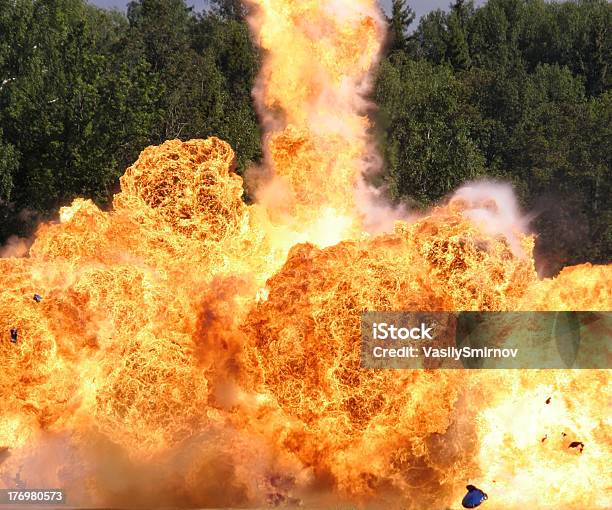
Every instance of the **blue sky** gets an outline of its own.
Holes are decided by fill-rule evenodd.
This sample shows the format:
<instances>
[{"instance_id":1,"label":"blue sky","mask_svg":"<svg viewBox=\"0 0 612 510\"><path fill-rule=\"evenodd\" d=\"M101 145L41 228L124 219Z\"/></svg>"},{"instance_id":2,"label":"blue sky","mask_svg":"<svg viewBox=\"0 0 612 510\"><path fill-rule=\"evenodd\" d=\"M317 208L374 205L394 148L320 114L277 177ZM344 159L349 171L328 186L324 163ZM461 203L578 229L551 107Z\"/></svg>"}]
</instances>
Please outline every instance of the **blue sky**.
<instances>
[{"instance_id":1,"label":"blue sky","mask_svg":"<svg viewBox=\"0 0 612 510\"><path fill-rule=\"evenodd\" d=\"M434 9L441 8L447 9L452 1L450 0L413 0L408 2L419 17ZM115 7L123 9L128 2L125 0L89 0L93 3L99 6L106 7ZM187 0L187 4L195 6L198 10L207 4L206 0ZM384 7L388 10L391 4L391 0L380 0ZM477 4L483 3L482 1L478 1Z\"/></svg>"}]
</instances>

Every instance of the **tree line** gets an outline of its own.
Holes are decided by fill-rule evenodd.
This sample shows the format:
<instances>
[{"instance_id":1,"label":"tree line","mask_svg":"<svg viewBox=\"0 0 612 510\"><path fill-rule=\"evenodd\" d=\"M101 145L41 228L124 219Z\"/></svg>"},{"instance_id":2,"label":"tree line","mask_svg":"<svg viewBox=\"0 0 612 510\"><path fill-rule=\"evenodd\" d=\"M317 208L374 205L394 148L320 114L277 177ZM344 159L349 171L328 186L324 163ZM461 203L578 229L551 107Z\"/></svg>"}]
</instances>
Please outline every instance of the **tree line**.
<instances>
[{"instance_id":1,"label":"tree line","mask_svg":"<svg viewBox=\"0 0 612 510\"><path fill-rule=\"evenodd\" d=\"M534 213L533 229L538 232L537 251L549 275L563 266L586 261L608 262L612 259L611 156L612 127L611 56L612 5L603 0L551 3L540 0L491 0L477 9L471 1L459 0L422 18L417 24L408 0L395 0L388 21L391 34L372 97L378 105L376 134L386 167L380 178L394 200L407 200L415 207L429 207L466 181L487 176L513 183L524 208ZM195 13L183 0L135 0L124 13L96 8L83 0L0 0L0 243L11 234L28 235L39 220L50 218L58 206L77 196L88 196L104 207L118 188L118 178L144 147L172 138L202 138L215 135L229 142L237 152L239 173L262 158L261 137L251 91L261 58L252 43L239 0L212 0L207 10Z\"/></svg>"}]
</instances>

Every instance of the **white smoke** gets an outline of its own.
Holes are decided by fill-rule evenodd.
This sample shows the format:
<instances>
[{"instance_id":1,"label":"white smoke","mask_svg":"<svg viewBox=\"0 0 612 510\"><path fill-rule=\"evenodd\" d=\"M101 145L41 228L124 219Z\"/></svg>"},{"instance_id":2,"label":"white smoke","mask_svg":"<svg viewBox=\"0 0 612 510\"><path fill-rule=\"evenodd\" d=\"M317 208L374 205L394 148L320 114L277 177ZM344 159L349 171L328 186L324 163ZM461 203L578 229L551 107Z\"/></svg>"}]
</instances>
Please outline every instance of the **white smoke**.
<instances>
[{"instance_id":1,"label":"white smoke","mask_svg":"<svg viewBox=\"0 0 612 510\"><path fill-rule=\"evenodd\" d=\"M411 214L406 204L392 204L388 199L384 188L376 188L366 183L362 178L358 183L355 192L356 202L359 212L362 217L362 225L365 231L371 234L379 234L392 232L397 221L402 221L408 222L416 220L416 214Z\"/></svg>"},{"instance_id":2,"label":"white smoke","mask_svg":"<svg viewBox=\"0 0 612 510\"><path fill-rule=\"evenodd\" d=\"M32 241L26 238L22 238L17 236L10 236L4 246L0 246L0 258L8 258L12 257L19 258L27 256L30 247L32 243Z\"/></svg>"},{"instance_id":3,"label":"white smoke","mask_svg":"<svg viewBox=\"0 0 612 510\"><path fill-rule=\"evenodd\" d=\"M449 203L452 209L460 211L464 217L468 218L486 234L493 237L502 236L506 239L514 255L525 256L520 240L520 236L530 234L529 225L533 215L523 215L511 184L489 180L482 180L465 184L452 194ZM391 232L398 221L413 222L422 217L423 213L412 210L404 203L392 204L389 200L385 189L372 187L362 179L356 189L356 199L362 219L364 228L370 235Z\"/></svg>"},{"instance_id":4,"label":"white smoke","mask_svg":"<svg viewBox=\"0 0 612 510\"><path fill-rule=\"evenodd\" d=\"M503 236L508 242L515 256L525 256L518 235L530 233L528 226L531 218L521 213L515 193L511 184L488 180L484 180L466 184L457 190L452 196L450 205L461 210L463 215L470 219L482 229L489 236Z\"/></svg>"}]
</instances>

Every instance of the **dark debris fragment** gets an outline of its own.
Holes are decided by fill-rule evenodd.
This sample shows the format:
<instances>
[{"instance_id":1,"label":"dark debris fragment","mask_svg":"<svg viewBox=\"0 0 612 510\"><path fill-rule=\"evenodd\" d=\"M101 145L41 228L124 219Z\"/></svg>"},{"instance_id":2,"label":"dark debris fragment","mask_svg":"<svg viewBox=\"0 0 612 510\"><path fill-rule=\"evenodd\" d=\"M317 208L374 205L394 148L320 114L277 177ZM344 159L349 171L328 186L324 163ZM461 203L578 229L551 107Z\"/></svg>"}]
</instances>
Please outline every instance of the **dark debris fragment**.
<instances>
[{"instance_id":1,"label":"dark debris fragment","mask_svg":"<svg viewBox=\"0 0 612 510\"><path fill-rule=\"evenodd\" d=\"M479 506L489 498L486 493L480 489L472 485L466 485L467 492L462 501L462 507L470 509L475 508Z\"/></svg>"},{"instance_id":2,"label":"dark debris fragment","mask_svg":"<svg viewBox=\"0 0 612 510\"><path fill-rule=\"evenodd\" d=\"M580 453L582 453L584 449L585 444L579 441L574 441L569 444L569 448L575 448L579 449Z\"/></svg>"}]
</instances>

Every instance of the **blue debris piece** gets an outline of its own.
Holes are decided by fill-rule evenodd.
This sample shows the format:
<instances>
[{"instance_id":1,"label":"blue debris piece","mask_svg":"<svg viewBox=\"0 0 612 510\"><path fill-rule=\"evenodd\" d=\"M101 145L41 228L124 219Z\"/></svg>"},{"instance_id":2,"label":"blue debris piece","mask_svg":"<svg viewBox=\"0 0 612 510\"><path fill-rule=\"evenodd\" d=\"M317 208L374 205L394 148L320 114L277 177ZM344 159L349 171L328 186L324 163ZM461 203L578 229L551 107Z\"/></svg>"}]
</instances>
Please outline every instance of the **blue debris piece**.
<instances>
[{"instance_id":1,"label":"blue debris piece","mask_svg":"<svg viewBox=\"0 0 612 510\"><path fill-rule=\"evenodd\" d=\"M11 336L11 342L16 344L18 339L18 330L14 328L10 330Z\"/></svg>"},{"instance_id":2,"label":"blue debris piece","mask_svg":"<svg viewBox=\"0 0 612 510\"><path fill-rule=\"evenodd\" d=\"M34 294L34 295L33 299L38 303L39 303L43 300L42 296L41 296L38 294Z\"/></svg>"},{"instance_id":3,"label":"blue debris piece","mask_svg":"<svg viewBox=\"0 0 612 510\"><path fill-rule=\"evenodd\" d=\"M475 508L481 505L482 502L488 499L487 494L473 485L467 485L466 488L468 492L464 497L462 501L462 506L465 508Z\"/></svg>"}]
</instances>

